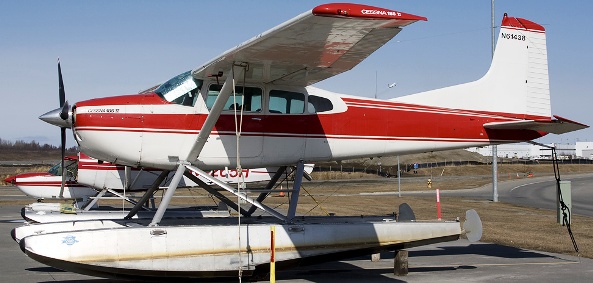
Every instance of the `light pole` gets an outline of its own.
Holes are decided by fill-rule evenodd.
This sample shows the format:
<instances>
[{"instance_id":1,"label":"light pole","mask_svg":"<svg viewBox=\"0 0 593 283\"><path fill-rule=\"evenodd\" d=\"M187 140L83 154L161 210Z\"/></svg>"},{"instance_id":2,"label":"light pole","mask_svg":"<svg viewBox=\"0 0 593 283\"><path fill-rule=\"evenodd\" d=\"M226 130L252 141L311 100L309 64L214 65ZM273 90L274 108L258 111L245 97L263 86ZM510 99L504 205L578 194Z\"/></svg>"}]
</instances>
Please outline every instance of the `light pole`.
<instances>
[{"instance_id":1,"label":"light pole","mask_svg":"<svg viewBox=\"0 0 593 283\"><path fill-rule=\"evenodd\" d=\"M493 187L493 202L498 202L498 193L497 188L498 182L497 177L498 173L497 166L497 145L493 145L492 148L492 169L493 183L492 181ZM491 28L492 44L492 57L493 59L495 48L495 19L494 0L492 0L491 3L491 24L492 30Z\"/></svg>"}]
</instances>

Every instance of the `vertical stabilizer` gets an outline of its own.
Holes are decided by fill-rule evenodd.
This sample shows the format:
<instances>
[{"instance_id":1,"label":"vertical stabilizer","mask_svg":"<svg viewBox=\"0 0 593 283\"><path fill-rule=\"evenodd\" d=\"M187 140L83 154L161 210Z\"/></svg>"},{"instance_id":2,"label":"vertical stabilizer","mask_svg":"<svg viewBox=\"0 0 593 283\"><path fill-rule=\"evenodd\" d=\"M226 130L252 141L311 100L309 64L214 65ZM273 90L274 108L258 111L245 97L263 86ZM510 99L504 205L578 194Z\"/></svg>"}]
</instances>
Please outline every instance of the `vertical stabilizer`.
<instances>
[{"instance_id":1,"label":"vertical stabilizer","mask_svg":"<svg viewBox=\"0 0 593 283\"><path fill-rule=\"evenodd\" d=\"M393 99L393 101L426 105L448 108L490 112L518 118L533 119L551 118L545 29L539 24L520 18L509 17L505 14L503 20L491 66L487 73L479 80L468 83L401 97Z\"/></svg>"}]
</instances>

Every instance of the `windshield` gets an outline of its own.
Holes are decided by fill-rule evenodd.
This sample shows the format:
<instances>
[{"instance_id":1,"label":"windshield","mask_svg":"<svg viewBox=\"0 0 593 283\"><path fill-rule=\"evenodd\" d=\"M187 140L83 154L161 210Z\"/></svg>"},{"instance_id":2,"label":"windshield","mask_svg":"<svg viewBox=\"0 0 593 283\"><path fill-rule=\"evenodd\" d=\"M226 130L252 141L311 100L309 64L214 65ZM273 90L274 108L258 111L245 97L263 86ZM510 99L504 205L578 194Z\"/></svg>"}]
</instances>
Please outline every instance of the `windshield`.
<instances>
[{"instance_id":1,"label":"windshield","mask_svg":"<svg viewBox=\"0 0 593 283\"><path fill-rule=\"evenodd\" d=\"M78 161L76 160L66 160L64 161L66 172L67 170L67 175L65 176L71 177L75 177L77 176L78 166ZM49 169L48 173L55 176L62 176L62 173L61 162L55 165L51 168Z\"/></svg>"},{"instance_id":2,"label":"windshield","mask_svg":"<svg viewBox=\"0 0 593 283\"><path fill-rule=\"evenodd\" d=\"M190 106L194 105L196 100L197 94L202 85L202 80L198 80L194 79L191 75L191 71L188 71L176 76L159 86L155 91L159 96L170 102L182 105Z\"/></svg>"}]
</instances>

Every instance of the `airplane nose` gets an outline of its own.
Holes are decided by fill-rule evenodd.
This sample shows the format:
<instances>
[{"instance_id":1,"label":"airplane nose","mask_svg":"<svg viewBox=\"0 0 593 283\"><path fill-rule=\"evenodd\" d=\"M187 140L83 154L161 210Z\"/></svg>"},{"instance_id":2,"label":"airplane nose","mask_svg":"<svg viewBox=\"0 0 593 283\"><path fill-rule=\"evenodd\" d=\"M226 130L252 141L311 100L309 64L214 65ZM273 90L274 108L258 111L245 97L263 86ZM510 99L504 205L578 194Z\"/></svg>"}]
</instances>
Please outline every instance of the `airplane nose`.
<instances>
[{"instance_id":1,"label":"airplane nose","mask_svg":"<svg viewBox=\"0 0 593 283\"><path fill-rule=\"evenodd\" d=\"M12 184L15 184L16 180L16 175L14 176L10 176L4 179L4 182Z\"/></svg>"},{"instance_id":2,"label":"airplane nose","mask_svg":"<svg viewBox=\"0 0 593 283\"><path fill-rule=\"evenodd\" d=\"M63 128L71 128L72 126L72 116L71 107L67 112L67 116L63 114L65 112L63 108L58 108L44 114L40 116L39 115L39 119L50 124Z\"/></svg>"}]
</instances>

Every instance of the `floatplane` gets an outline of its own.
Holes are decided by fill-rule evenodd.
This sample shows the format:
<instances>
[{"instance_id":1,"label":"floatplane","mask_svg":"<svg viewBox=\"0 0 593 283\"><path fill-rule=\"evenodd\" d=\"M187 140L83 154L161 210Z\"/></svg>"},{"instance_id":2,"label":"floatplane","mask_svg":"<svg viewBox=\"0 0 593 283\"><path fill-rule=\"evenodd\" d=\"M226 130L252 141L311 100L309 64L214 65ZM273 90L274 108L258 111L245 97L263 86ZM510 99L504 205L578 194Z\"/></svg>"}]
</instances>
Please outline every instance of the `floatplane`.
<instances>
[{"instance_id":1,"label":"floatplane","mask_svg":"<svg viewBox=\"0 0 593 283\"><path fill-rule=\"evenodd\" d=\"M41 119L64 128L71 128L81 151L100 160L124 165L157 168L175 172L155 215L150 221L138 222L132 220L93 222L79 229L80 222L66 222L56 233L34 233L21 239L19 245L28 256L42 263L62 269L95 276L137 278L150 277L207 277L251 275L266 271L271 259L271 227L275 227L274 242L276 267L330 260L457 239L464 233L476 241L481 233L478 225L462 226L456 221L407 221L393 218L303 217L296 214L304 163L405 154L527 141L552 133L559 134L588 127L582 124L551 114L548 78L545 28L535 22L505 15L502 20L498 42L490 69L481 80L387 100L373 99L334 93L316 88L313 84L351 69L395 36L406 26L427 18L398 11L358 4L335 3L317 6L225 52L210 61L139 94L95 99L78 102L71 107L64 101L62 107L43 115ZM211 181L245 203L234 203L239 218L205 218L191 223L171 223L162 218L183 175L192 172ZM268 191L253 197L242 193L239 185L235 188L210 176L205 170L227 167L239 168L296 165L296 175L287 212L264 205ZM263 217L250 217L256 209ZM473 216L465 222L476 223ZM196 182L207 190L209 185Z\"/></svg>"},{"instance_id":2,"label":"floatplane","mask_svg":"<svg viewBox=\"0 0 593 283\"><path fill-rule=\"evenodd\" d=\"M67 156L63 158L64 162L57 163L46 172L29 172L7 177L3 180L15 186L26 195L36 198L37 202L26 206L20 211L23 218L32 223L60 222L69 220L112 219L122 218L121 214L127 212L120 210L91 210L97 207L98 201L102 199L122 199L133 205L137 204L136 194L146 192L161 174L163 170L148 168L134 168L101 161L90 157L80 151L77 156ZM277 166L268 168L243 169L240 175L242 184L268 182L278 170ZM173 214L179 217L200 216L213 217L229 216L223 204L220 211L204 210L179 210ZM227 168L209 171L210 176L230 184L239 182L237 169ZM134 216L151 217L155 207L154 198L151 198L151 205L142 206L143 210ZM194 188L200 186L185 175L178 186L189 188ZM173 175L168 172L160 182L159 188L166 188ZM292 167L287 167L284 171L283 180L288 179L294 171ZM310 174L313 169L313 164L305 164L305 175L310 179ZM73 204L52 202L57 200L72 200ZM210 185L214 183L194 174L198 178ZM65 179L61 178L63 174L67 175Z\"/></svg>"}]
</instances>

